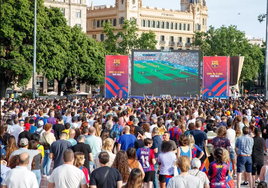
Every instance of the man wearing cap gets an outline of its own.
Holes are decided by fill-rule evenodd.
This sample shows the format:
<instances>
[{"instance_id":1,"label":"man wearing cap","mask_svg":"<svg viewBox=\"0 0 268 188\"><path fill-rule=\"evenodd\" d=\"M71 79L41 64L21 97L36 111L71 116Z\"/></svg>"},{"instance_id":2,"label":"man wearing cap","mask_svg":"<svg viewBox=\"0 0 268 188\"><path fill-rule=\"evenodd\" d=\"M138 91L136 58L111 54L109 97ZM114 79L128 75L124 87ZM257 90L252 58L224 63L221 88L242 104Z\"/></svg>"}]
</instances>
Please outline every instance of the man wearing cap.
<instances>
[{"instance_id":1,"label":"man wearing cap","mask_svg":"<svg viewBox=\"0 0 268 188\"><path fill-rule=\"evenodd\" d=\"M39 134L41 138L43 136L41 135L45 132L46 132L43 128L44 124L45 123L41 120L37 122L37 130L36 128L35 133Z\"/></svg>"},{"instance_id":2,"label":"man wearing cap","mask_svg":"<svg viewBox=\"0 0 268 188\"><path fill-rule=\"evenodd\" d=\"M18 141L19 144L21 142L19 141L23 138L28 138L26 139L31 140L32 133L30 133L30 129L31 127L30 123L26 123L25 126L25 130L19 134Z\"/></svg>"},{"instance_id":3,"label":"man wearing cap","mask_svg":"<svg viewBox=\"0 0 268 188\"><path fill-rule=\"evenodd\" d=\"M28 143L28 139L26 138L22 138L19 143L20 147L19 149L14 151L11 155L9 159L11 159L13 156L22 154L23 153L27 153L29 156L29 163L27 165L28 170L31 170L31 167L32 161L34 157L35 156L40 153L41 153L41 150L29 150L27 149Z\"/></svg>"},{"instance_id":4,"label":"man wearing cap","mask_svg":"<svg viewBox=\"0 0 268 188\"><path fill-rule=\"evenodd\" d=\"M36 176L33 172L29 170L28 166L31 166L30 155L26 152L24 152L19 155L19 165L15 168L7 172L4 179L2 183L3 187L4 188L10 187L11 188L19 188L24 187L31 188L35 188L39 187Z\"/></svg>"},{"instance_id":5,"label":"man wearing cap","mask_svg":"<svg viewBox=\"0 0 268 188\"><path fill-rule=\"evenodd\" d=\"M210 183L208 178L206 174L204 172L200 171L201 163L201 161L197 158L193 158L195 159L192 159L191 163L191 167L192 167L190 171L189 169L189 174L195 176L199 178L204 186L204 188L208 188L210 187L209 184Z\"/></svg>"}]
</instances>

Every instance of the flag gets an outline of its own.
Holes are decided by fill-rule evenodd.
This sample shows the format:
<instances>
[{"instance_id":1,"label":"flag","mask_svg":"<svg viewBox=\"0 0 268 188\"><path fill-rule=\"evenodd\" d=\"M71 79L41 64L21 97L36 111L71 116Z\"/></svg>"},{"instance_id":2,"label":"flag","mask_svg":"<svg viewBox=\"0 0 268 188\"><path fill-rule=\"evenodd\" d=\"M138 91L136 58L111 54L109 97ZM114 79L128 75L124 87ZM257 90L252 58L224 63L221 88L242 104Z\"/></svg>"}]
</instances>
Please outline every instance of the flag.
<instances>
[{"instance_id":1,"label":"flag","mask_svg":"<svg viewBox=\"0 0 268 188\"><path fill-rule=\"evenodd\" d=\"M208 176L209 165L210 165L208 158L206 158L202 165L201 164L200 170L206 174Z\"/></svg>"}]
</instances>

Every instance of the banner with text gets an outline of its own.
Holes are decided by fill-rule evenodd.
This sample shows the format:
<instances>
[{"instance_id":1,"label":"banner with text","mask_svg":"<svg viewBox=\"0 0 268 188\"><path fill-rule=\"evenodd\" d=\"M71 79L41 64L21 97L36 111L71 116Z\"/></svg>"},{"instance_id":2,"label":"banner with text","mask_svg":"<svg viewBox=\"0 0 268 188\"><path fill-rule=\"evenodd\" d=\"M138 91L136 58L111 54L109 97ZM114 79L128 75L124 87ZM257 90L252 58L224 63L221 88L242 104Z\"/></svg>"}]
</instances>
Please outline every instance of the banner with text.
<instances>
[{"instance_id":1,"label":"banner with text","mask_svg":"<svg viewBox=\"0 0 268 188\"><path fill-rule=\"evenodd\" d=\"M105 97L108 98L116 97L123 98L127 98L128 96L128 56L114 55L106 55L106 59L105 80Z\"/></svg>"},{"instance_id":2,"label":"banner with text","mask_svg":"<svg viewBox=\"0 0 268 188\"><path fill-rule=\"evenodd\" d=\"M214 56L216 57L204 57L203 60L203 98L217 97L226 98L229 96L229 87L230 67L230 58L228 57L218 57Z\"/></svg>"}]
</instances>

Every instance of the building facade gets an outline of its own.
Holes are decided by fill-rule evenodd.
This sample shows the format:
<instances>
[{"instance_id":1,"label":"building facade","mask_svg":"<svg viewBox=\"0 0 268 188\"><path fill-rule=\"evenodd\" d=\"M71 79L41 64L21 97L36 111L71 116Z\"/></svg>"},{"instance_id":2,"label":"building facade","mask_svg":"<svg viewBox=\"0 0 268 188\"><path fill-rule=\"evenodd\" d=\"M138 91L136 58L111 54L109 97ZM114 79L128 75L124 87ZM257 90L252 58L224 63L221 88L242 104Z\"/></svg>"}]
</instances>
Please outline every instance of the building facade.
<instances>
[{"instance_id":1,"label":"building facade","mask_svg":"<svg viewBox=\"0 0 268 188\"><path fill-rule=\"evenodd\" d=\"M82 31L86 33L86 29L87 13L87 9L88 5L87 4L87 0L44 0L44 5L48 7L55 7L60 8L64 15L67 21L67 24L72 27L76 25L82 28Z\"/></svg>"},{"instance_id":2,"label":"building facade","mask_svg":"<svg viewBox=\"0 0 268 188\"><path fill-rule=\"evenodd\" d=\"M109 21L117 30L120 30L125 19L130 20L135 19L139 30L139 35L150 30L152 30L156 35L156 39L158 42L156 46L157 49L166 50L187 49L191 49L192 40L195 31L206 31L207 27L207 21L208 11L205 0L181 0L181 9L179 10L168 9L153 7L143 6L142 0L115 0L115 4L111 6L107 5L94 6L93 2L87 11L87 30L86 28L87 35L100 41L105 40L102 24Z\"/></svg>"},{"instance_id":3,"label":"building facade","mask_svg":"<svg viewBox=\"0 0 268 188\"><path fill-rule=\"evenodd\" d=\"M253 39L249 39L249 43L253 45L258 45L256 46L263 47L264 46L264 42L266 41L264 41L260 38L251 38Z\"/></svg>"}]
</instances>

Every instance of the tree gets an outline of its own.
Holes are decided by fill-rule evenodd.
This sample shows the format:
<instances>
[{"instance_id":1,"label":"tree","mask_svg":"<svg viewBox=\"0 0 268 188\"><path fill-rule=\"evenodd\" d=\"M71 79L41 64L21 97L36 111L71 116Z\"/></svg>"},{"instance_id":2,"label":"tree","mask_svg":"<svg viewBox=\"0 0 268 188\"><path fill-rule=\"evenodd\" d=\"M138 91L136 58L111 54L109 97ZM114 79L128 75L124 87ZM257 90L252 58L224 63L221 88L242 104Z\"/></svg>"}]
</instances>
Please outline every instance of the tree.
<instances>
[{"instance_id":1,"label":"tree","mask_svg":"<svg viewBox=\"0 0 268 188\"><path fill-rule=\"evenodd\" d=\"M140 37L139 38L138 31L138 27L136 21L134 20L128 21L130 20L125 20L123 25L121 29L117 31L114 27L113 28L110 22L108 22L103 24L104 29L103 33L104 33L107 39L103 41L105 49L106 50L108 54L117 54L117 53L121 54L128 55L132 49L156 49L155 45L157 44L156 37L156 36L153 31L149 31L148 33L142 33Z\"/></svg>"},{"instance_id":2,"label":"tree","mask_svg":"<svg viewBox=\"0 0 268 188\"><path fill-rule=\"evenodd\" d=\"M250 80L254 79L257 77L260 65L260 64L264 62L264 57L259 47L255 46L256 45L251 45L245 37L245 33L238 30L236 26L231 26L227 27L223 26L221 28L215 29L214 27L210 26L207 32L197 32L194 37L194 41L193 45L200 48L202 56L216 56L214 55L223 56L245 56L244 64L240 78Z\"/></svg>"},{"instance_id":3,"label":"tree","mask_svg":"<svg viewBox=\"0 0 268 188\"><path fill-rule=\"evenodd\" d=\"M18 85L23 85L28 83L32 75L33 42L34 10L34 1L24 0L19 0L15 1L9 0L5 0L1 2L0 21L0 86L0 97L3 97L5 95L6 89L11 83L18 83ZM42 33L47 23L47 16L44 8L44 4L43 0L38 0L37 3L38 8L37 19L37 33Z\"/></svg>"}]
</instances>

